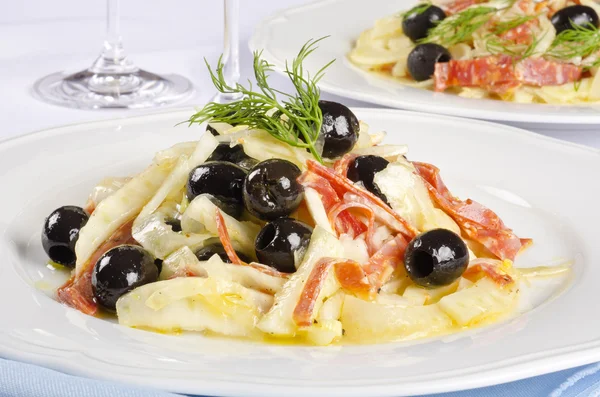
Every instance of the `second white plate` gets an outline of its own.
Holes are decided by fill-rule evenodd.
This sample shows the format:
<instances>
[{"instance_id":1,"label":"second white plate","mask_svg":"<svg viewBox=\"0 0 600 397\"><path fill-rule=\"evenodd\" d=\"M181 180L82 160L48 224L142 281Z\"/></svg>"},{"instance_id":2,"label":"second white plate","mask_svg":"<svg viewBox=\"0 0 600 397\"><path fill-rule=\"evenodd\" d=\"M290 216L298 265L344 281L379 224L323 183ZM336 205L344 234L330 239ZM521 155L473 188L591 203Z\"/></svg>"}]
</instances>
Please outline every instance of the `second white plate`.
<instances>
[{"instance_id":1,"label":"second white plate","mask_svg":"<svg viewBox=\"0 0 600 397\"><path fill-rule=\"evenodd\" d=\"M406 86L392 80L370 75L352 66L346 58L360 32L372 26L375 20L410 8L417 0L324 0L282 11L264 20L258 25L250 42L251 50L263 50L263 58L274 64L279 71L284 70L286 60L291 61L306 41L326 36L331 36L320 43L320 48L304 62L308 70L315 71L332 60L336 60L319 84L323 90L337 95L391 107L464 117L514 123L532 130L552 129L551 124L567 124L577 129L593 129L600 125L600 105L573 105L521 104L485 99L473 99Z\"/></svg>"}]
</instances>

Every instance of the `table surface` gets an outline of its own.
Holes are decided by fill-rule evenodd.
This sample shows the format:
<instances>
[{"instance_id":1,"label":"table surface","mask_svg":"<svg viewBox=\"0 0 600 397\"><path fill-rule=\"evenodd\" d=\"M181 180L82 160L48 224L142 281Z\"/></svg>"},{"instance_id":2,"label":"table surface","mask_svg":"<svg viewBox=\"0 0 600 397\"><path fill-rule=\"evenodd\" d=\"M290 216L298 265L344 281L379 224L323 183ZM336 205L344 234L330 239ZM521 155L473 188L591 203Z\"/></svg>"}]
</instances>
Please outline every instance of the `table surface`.
<instances>
[{"instance_id":1,"label":"table surface","mask_svg":"<svg viewBox=\"0 0 600 397\"><path fill-rule=\"evenodd\" d=\"M34 99L30 88L38 78L60 70L75 71L86 68L99 53L105 29L105 2L101 0L93 1L69 0L48 1L40 0L0 1L0 113L0 140L38 130L66 124L149 113L154 110L115 110L87 111L56 107ZM204 65L203 58L214 64L222 50L222 1L174 0L126 0L121 5L121 28L125 46L132 60L145 69L158 73L179 73L193 80L197 90L195 96L182 106L191 106L205 103L214 93ZM246 45L256 23L274 11L305 2L300 0L241 0L242 78L250 77L251 55ZM600 148L600 131L575 132L567 129L551 133L554 137ZM284 89L290 86L283 77L273 75L273 85ZM366 103L344 99L343 102L350 106L373 106ZM324 93L322 97L335 100L335 96Z\"/></svg>"}]
</instances>

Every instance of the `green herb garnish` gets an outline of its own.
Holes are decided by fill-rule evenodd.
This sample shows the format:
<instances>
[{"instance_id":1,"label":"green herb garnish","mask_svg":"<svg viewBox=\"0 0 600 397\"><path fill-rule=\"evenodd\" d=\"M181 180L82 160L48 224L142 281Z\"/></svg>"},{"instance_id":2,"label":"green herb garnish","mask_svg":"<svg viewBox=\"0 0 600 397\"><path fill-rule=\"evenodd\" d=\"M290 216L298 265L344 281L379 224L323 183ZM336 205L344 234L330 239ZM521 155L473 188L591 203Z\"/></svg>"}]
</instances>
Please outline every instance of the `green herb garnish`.
<instances>
[{"instance_id":1,"label":"green herb garnish","mask_svg":"<svg viewBox=\"0 0 600 397\"><path fill-rule=\"evenodd\" d=\"M419 15L423 13L433 5L431 2L425 2L418 5L407 11L400 13L399 16L403 18L403 19L411 15Z\"/></svg>"},{"instance_id":2,"label":"green herb garnish","mask_svg":"<svg viewBox=\"0 0 600 397\"><path fill-rule=\"evenodd\" d=\"M485 40L486 50L492 54L503 54L513 56L520 60L531 57L536 54L536 48L540 41L544 38L546 33L544 33L540 38L533 35L531 44L527 45L521 44L516 44L508 40L504 40L496 36L491 35Z\"/></svg>"},{"instance_id":3,"label":"green herb garnish","mask_svg":"<svg viewBox=\"0 0 600 397\"><path fill-rule=\"evenodd\" d=\"M500 35L518 27L528 22L537 18L539 16L535 15L527 16L520 16L510 20L504 22L500 22L495 25L492 31L495 35Z\"/></svg>"},{"instance_id":4,"label":"green herb garnish","mask_svg":"<svg viewBox=\"0 0 600 397\"><path fill-rule=\"evenodd\" d=\"M572 29L565 30L558 34L554 40L548 52L548 55L557 59L566 60L577 57L586 57L599 50L600 50L600 31L594 25L590 24L586 26L580 26L572 23Z\"/></svg>"},{"instance_id":5,"label":"green herb garnish","mask_svg":"<svg viewBox=\"0 0 600 397\"><path fill-rule=\"evenodd\" d=\"M498 10L497 8L481 6L467 9L461 12L451 16L443 20L429 31L428 36L419 42L433 42L445 46L449 46L463 42L471 38L474 33L487 23L490 19Z\"/></svg>"},{"instance_id":6,"label":"green herb garnish","mask_svg":"<svg viewBox=\"0 0 600 397\"><path fill-rule=\"evenodd\" d=\"M268 79L274 65L261 58L262 52L254 52L254 73L258 90L254 91L250 80L247 88L237 82L233 88L226 83L223 73L223 64L221 56L214 71L205 59L213 84L220 93L238 93L243 95L242 99L234 102L222 104L213 102L206 105L189 119L189 123L202 123L206 121L223 122L236 125L245 125L253 129L261 129L266 131L273 137L294 147L308 149L318 162L322 162L321 154L316 146L323 118L319 105L320 91L317 84L324 74L325 69L336 60L333 60L324 66L312 77L304 71L303 62L317 48L317 44L326 37L315 40L309 40L300 50L290 66L286 61L285 72L296 90L295 94L286 93L270 87ZM277 94L282 96L282 100L278 99Z\"/></svg>"}]
</instances>

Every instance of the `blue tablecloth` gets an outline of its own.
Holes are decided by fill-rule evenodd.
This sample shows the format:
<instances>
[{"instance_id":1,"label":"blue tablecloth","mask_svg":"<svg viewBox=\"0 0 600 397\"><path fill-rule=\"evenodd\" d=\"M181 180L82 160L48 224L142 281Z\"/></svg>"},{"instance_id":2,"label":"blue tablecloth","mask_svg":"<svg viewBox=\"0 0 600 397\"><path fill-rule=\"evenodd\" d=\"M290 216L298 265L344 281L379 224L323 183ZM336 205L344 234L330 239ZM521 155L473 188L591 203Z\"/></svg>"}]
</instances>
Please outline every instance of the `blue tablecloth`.
<instances>
[{"instance_id":1,"label":"blue tablecloth","mask_svg":"<svg viewBox=\"0 0 600 397\"><path fill-rule=\"evenodd\" d=\"M87 379L68 375L55 371L32 365L0 359L0 397L63 397L70 396L85 397L178 397L178 395L115 383ZM515 382L481 389L459 392L440 394L431 397L473 397L477 396L496 397L529 397L538 396L561 397L600 397L600 363Z\"/></svg>"}]
</instances>

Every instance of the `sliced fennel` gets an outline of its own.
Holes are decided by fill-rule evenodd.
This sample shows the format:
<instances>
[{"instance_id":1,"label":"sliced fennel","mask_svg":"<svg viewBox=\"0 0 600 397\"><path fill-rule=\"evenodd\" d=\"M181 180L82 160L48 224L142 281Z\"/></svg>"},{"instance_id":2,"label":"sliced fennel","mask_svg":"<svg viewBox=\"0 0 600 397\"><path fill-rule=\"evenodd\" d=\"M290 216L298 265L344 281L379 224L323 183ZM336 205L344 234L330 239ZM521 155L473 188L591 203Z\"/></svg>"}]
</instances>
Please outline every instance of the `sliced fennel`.
<instances>
[{"instance_id":1,"label":"sliced fennel","mask_svg":"<svg viewBox=\"0 0 600 397\"><path fill-rule=\"evenodd\" d=\"M342 324L339 320L341 313L345 295L343 291L338 291L324 302L317 316L313 325L306 330L306 338L314 344L322 346L331 344L337 339L341 338L343 334L343 329Z\"/></svg>"},{"instance_id":2,"label":"sliced fennel","mask_svg":"<svg viewBox=\"0 0 600 397\"><path fill-rule=\"evenodd\" d=\"M155 156L153 161L156 163L160 163L166 161L177 161L181 155L182 156L189 157L194 151L197 147L198 143L197 141L191 141L187 142L182 142L174 145L166 149L157 152Z\"/></svg>"},{"instance_id":3,"label":"sliced fennel","mask_svg":"<svg viewBox=\"0 0 600 397\"><path fill-rule=\"evenodd\" d=\"M412 225L421 231L425 231L437 228L443 228L451 230L460 235L460 230L458 226L450 217L441 210L435 207L430 197L427 189L420 177L415 174L413 166L402 158L399 158L397 162L390 163L386 168L375 175L374 181L388 200L393 209L397 212Z\"/></svg>"},{"instance_id":4,"label":"sliced fennel","mask_svg":"<svg viewBox=\"0 0 600 397\"><path fill-rule=\"evenodd\" d=\"M194 151L189 156L182 152L177 159L177 163L175 167L150 200L144 207L133 223L132 232L133 237L145 248L154 255L162 259L175 250L184 245L198 246L211 235L206 233L196 236L186 236L173 232L171 227L165 223L165 216L160 211L166 200L180 200L190 171L196 166L204 162L218 145L217 140L209 133L205 133L196 144Z\"/></svg>"},{"instance_id":5,"label":"sliced fennel","mask_svg":"<svg viewBox=\"0 0 600 397\"><path fill-rule=\"evenodd\" d=\"M408 339L444 333L451 329L453 325L451 318L443 312L437 304L422 306L406 306L365 301L347 294L344 301L341 319L346 335L350 340L363 343L368 342L374 342L393 339Z\"/></svg>"},{"instance_id":6,"label":"sliced fennel","mask_svg":"<svg viewBox=\"0 0 600 397\"><path fill-rule=\"evenodd\" d=\"M363 121L359 121L359 136L357 141L354 147L353 152L366 148L372 147L380 144L385 139L386 133L382 131L372 134L369 133L369 125Z\"/></svg>"},{"instance_id":7,"label":"sliced fennel","mask_svg":"<svg viewBox=\"0 0 600 397\"><path fill-rule=\"evenodd\" d=\"M457 290L459 282L455 281L449 285L435 288L424 288L413 284L406 287L402 296L415 304L425 305L435 303L444 297L453 293Z\"/></svg>"},{"instance_id":8,"label":"sliced fennel","mask_svg":"<svg viewBox=\"0 0 600 397\"><path fill-rule=\"evenodd\" d=\"M517 290L515 286L500 287L488 278L484 277L478 281L472 286L459 291L444 297L440 300L438 304L443 311L447 314L460 326L469 326L479 324L485 321L495 319L500 316L508 314L513 310L517 300Z\"/></svg>"},{"instance_id":9,"label":"sliced fennel","mask_svg":"<svg viewBox=\"0 0 600 397\"><path fill-rule=\"evenodd\" d=\"M143 222L144 218L151 214L171 195L182 190L186 183L189 174L192 169L198 165L204 163L218 145L218 141L209 133L204 133L196 145L195 149L191 155L187 156L183 154L179 156L177 164L171 173L148 203L143 209L134 224L134 236L135 238L136 226Z\"/></svg>"},{"instance_id":10,"label":"sliced fennel","mask_svg":"<svg viewBox=\"0 0 600 397\"><path fill-rule=\"evenodd\" d=\"M187 233L193 233L208 232L214 236L218 235L216 220L216 212L218 207L213 204L208 196L204 195L200 195L190 202L181 219L182 232ZM241 250L251 257L254 252L254 242L261 228L259 225L248 221L239 221L223 212L222 213L229 235L232 240L238 243Z\"/></svg>"},{"instance_id":11,"label":"sliced fennel","mask_svg":"<svg viewBox=\"0 0 600 397\"><path fill-rule=\"evenodd\" d=\"M305 188L305 201L307 205L309 212L313 219L316 225L320 226L331 234L335 234L328 219L326 211L322 202L320 194L315 190L311 188Z\"/></svg>"},{"instance_id":12,"label":"sliced fennel","mask_svg":"<svg viewBox=\"0 0 600 397\"><path fill-rule=\"evenodd\" d=\"M173 218L177 211L175 202L166 202L153 213L143 218L136 226L135 238L145 249L157 258L164 259L170 254L182 247L186 246L195 249L203 246L204 242L214 236L209 233L180 233L172 231L172 226L168 225L166 221Z\"/></svg>"},{"instance_id":13,"label":"sliced fennel","mask_svg":"<svg viewBox=\"0 0 600 397\"><path fill-rule=\"evenodd\" d=\"M94 187L88 199L87 207L95 208L101 202L105 199L119 190L127 184L132 178L128 177L107 177L100 181L100 183Z\"/></svg>"},{"instance_id":14,"label":"sliced fennel","mask_svg":"<svg viewBox=\"0 0 600 397\"><path fill-rule=\"evenodd\" d=\"M408 151L408 147L405 145L383 145L379 146L374 146L358 149L353 150L353 154L360 155L374 155L378 156L394 161L400 156L405 155Z\"/></svg>"},{"instance_id":15,"label":"sliced fennel","mask_svg":"<svg viewBox=\"0 0 600 397\"><path fill-rule=\"evenodd\" d=\"M293 147L288 145L282 145L279 140L271 136L268 132L260 130L253 130L251 133L240 139L238 143L242 144L247 155L260 161L262 161L273 158L285 159L295 164L301 169L305 169L307 160L312 158L311 154L302 148Z\"/></svg>"},{"instance_id":16,"label":"sliced fennel","mask_svg":"<svg viewBox=\"0 0 600 397\"><path fill-rule=\"evenodd\" d=\"M173 162L163 162L159 164L154 163L141 173L132 179L120 189L100 202L79 234L75 249L77 259L76 264L76 274L80 275L84 265L99 246L103 243L121 226L135 217L153 196L165 180L173 168Z\"/></svg>"},{"instance_id":17,"label":"sliced fennel","mask_svg":"<svg viewBox=\"0 0 600 397\"><path fill-rule=\"evenodd\" d=\"M218 255L214 255L207 261L199 261L190 248L183 247L168 256L163 263L160 279L166 279L183 274L195 276L208 277L218 280L235 282L245 287L271 294L280 291L284 284L286 279L269 275L251 267L232 264L223 262Z\"/></svg>"},{"instance_id":18,"label":"sliced fennel","mask_svg":"<svg viewBox=\"0 0 600 397\"><path fill-rule=\"evenodd\" d=\"M272 307L259 323L258 327L265 333L277 336L285 336L290 337L296 335L298 328L293 319L293 314L307 280L318 261L325 256L335 258L341 257L343 250L341 244L334 236L318 225L314 230L306 253L302 262L297 270L284 285L282 290L275 295L275 301ZM329 297L339 289L339 284L331 271L315 304L314 313L318 313L324 299Z\"/></svg>"},{"instance_id":19,"label":"sliced fennel","mask_svg":"<svg viewBox=\"0 0 600 397\"><path fill-rule=\"evenodd\" d=\"M236 336L255 336L260 333L254 327L260 315L270 307L273 300L272 296L246 288L236 283L208 278L190 277L160 281L142 286L121 297L117 302L116 308L120 324L131 327L141 327L165 332L176 331L210 331L225 335Z\"/></svg>"}]
</instances>

